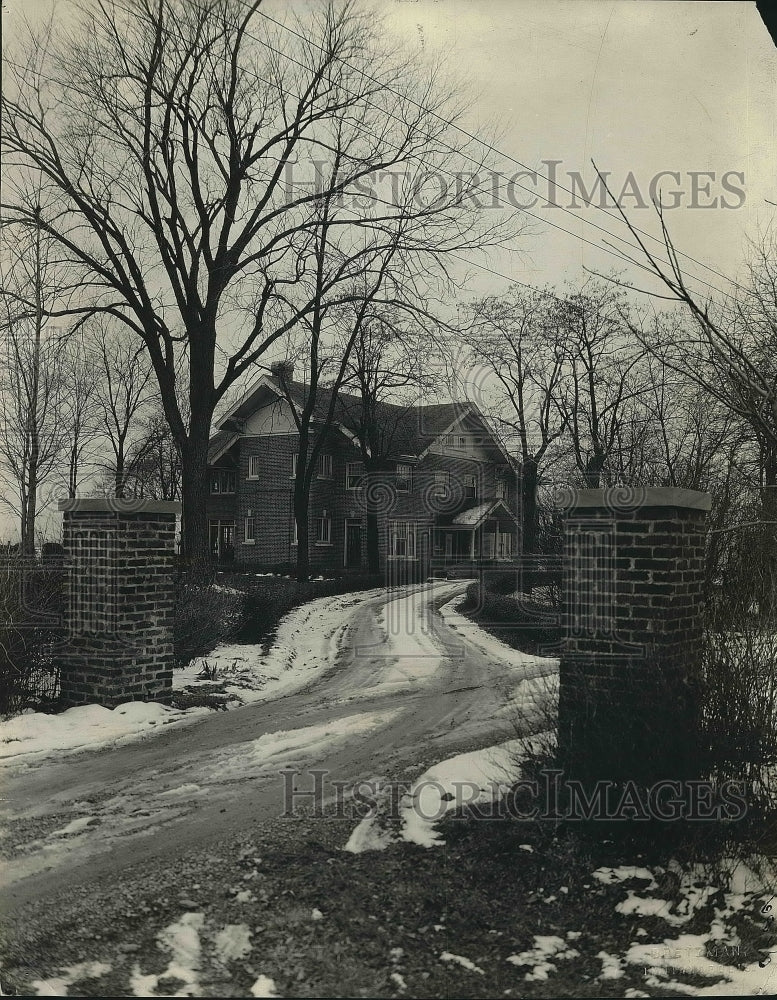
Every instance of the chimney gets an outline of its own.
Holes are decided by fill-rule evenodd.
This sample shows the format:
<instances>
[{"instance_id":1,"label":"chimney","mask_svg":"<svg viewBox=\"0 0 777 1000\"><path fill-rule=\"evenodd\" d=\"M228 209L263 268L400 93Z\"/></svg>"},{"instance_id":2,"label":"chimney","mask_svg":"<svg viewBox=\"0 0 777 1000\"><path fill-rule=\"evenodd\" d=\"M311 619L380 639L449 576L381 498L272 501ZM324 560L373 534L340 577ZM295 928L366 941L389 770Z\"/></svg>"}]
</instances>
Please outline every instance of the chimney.
<instances>
[{"instance_id":1,"label":"chimney","mask_svg":"<svg viewBox=\"0 0 777 1000\"><path fill-rule=\"evenodd\" d=\"M291 382L294 377L294 362L288 359L283 361L277 362L270 366L271 375L285 382Z\"/></svg>"}]
</instances>

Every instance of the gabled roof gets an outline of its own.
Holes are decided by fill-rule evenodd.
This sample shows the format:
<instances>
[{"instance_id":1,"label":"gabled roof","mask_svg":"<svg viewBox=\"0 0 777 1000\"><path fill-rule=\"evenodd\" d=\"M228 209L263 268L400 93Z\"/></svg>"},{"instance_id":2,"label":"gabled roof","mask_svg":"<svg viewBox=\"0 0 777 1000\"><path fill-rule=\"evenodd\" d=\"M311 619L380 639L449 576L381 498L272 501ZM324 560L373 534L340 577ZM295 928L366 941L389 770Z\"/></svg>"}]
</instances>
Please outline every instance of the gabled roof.
<instances>
[{"instance_id":1,"label":"gabled roof","mask_svg":"<svg viewBox=\"0 0 777 1000\"><path fill-rule=\"evenodd\" d=\"M392 429L391 457L422 457L440 436L451 431L467 416L475 418L509 465L510 460L490 430L477 406L473 403L467 401L433 404L408 405L385 403L378 404L378 413ZM298 412L303 409L308 398L308 386L303 382L291 381L282 385L279 376L265 374L219 421L218 427L222 428L235 418L245 417L257 409L263 396L283 397L285 389ZM336 427L353 440L361 406L360 396L340 391L334 403L333 420ZM318 388L312 416L315 421L326 421L334 390Z\"/></svg>"},{"instance_id":2,"label":"gabled roof","mask_svg":"<svg viewBox=\"0 0 777 1000\"><path fill-rule=\"evenodd\" d=\"M233 431L219 430L209 440L207 461L209 465L214 463L239 439L239 434Z\"/></svg>"},{"instance_id":3,"label":"gabled roof","mask_svg":"<svg viewBox=\"0 0 777 1000\"><path fill-rule=\"evenodd\" d=\"M497 508L501 507L506 515L515 521L515 516L502 499L498 499L481 503L458 513L452 520L453 525L477 528L486 520L496 512Z\"/></svg>"}]
</instances>

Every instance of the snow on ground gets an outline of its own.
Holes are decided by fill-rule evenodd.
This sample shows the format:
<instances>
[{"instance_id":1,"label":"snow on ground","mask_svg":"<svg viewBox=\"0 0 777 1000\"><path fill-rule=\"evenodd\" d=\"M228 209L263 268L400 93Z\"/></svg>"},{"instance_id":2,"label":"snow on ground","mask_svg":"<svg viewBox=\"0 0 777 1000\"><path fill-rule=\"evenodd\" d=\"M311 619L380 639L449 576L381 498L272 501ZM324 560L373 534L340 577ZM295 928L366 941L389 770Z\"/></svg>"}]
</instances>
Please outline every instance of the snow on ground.
<instances>
[{"instance_id":1,"label":"snow on ground","mask_svg":"<svg viewBox=\"0 0 777 1000\"><path fill-rule=\"evenodd\" d=\"M193 720L196 716L209 713L209 709L199 708L182 711L164 706L158 703L127 702L111 710L98 705L88 705L72 708L60 714L28 713L0 723L0 764L16 762L20 758L34 759L49 754L59 754L107 744L120 744L157 732L169 725Z\"/></svg>"},{"instance_id":2,"label":"snow on ground","mask_svg":"<svg viewBox=\"0 0 777 1000\"><path fill-rule=\"evenodd\" d=\"M222 646L204 659L217 667L216 680L227 679L226 693L233 705L276 698L301 688L334 663L355 607L384 594L384 589L378 589L323 598L301 606L282 619L274 643L266 653L262 645ZM182 724L211 713L210 708L198 707L178 710L157 703L127 702L111 710L97 705L78 706L56 715L27 713L0 723L0 765L32 762L47 755L68 753L111 744L117 745L148 736L172 724ZM173 690L202 686L196 677L202 670L202 659L195 659L185 669L174 671Z\"/></svg>"},{"instance_id":3,"label":"snow on ground","mask_svg":"<svg viewBox=\"0 0 777 1000\"><path fill-rule=\"evenodd\" d=\"M657 942L645 943L632 942L622 957L600 952L603 967L600 979L621 977L629 965L645 969L645 987L694 996L724 996L775 995L777 972L769 961L764 968L754 961L744 968L721 961L721 956L730 955L736 964L741 941L730 919L744 909L757 910L770 896L762 879L743 863L732 860L721 864L717 880L701 865L685 867L673 862L666 869L625 866L597 869L592 875L597 881L612 885L634 880L647 883L638 891L626 887L626 899L616 904L614 912L629 919L639 915L663 919L671 928L688 923L706 906L713 902L713 913L708 932L701 934L683 934ZM673 875L677 887L670 900L650 895L652 890L660 891L657 877L665 878ZM683 980L692 976L702 976L711 980L707 986L691 985ZM636 936L644 936L644 931L636 930ZM709 957L710 948L716 958ZM626 995L637 995L633 990Z\"/></svg>"},{"instance_id":4,"label":"snow on ground","mask_svg":"<svg viewBox=\"0 0 777 1000\"><path fill-rule=\"evenodd\" d=\"M457 610L465 599L465 595L459 595L440 608L440 614L448 625L470 642L483 653L496 665L501 665L504 670L504 703L501 713L512 718L533 718L545 716L549 720L554 716L558 695L558 659L526 653L515 649L481 628Z\"/></svg>"},{"instance_id":5,"label":"snow on ground","mask_svg":"<svg viewBox=\"0 0 777 1000\"><path fill-rule=\"evenodd\" d=\"M355 607L386 594L383 588L321 598L299 606L281 619L269 650L261 644L241 644L220 645L207 656L194 659L188 666L173 673L174 690L195 689L203 684L212 684L214 679L202 676L204 663L215 670L215 682L225 682L226 696L240 704L272 699L299 690L334 663Z\"/></svg>"},{"instance_id":6,"label":"snow on ground","mask_svg":"<svg viewBox=\"0 0 777 1000\"><path fill-rule=\"evenodd\" d=\"M36 996L45 996L64 997L68 995L68 987L83 980L98 978L111 971L111 966L105 963L97 962L84 962L73 966L63 967L59 970L63 975L46 980L35 980L30 984L36 991Z\"/></svg>"},{"instance_id":7,"label":"snow on ground","mask_svg":"<svg viewBox=\"0 0 777 1000\"><path fill-rule=\"evenodd\" d=\"M579 957L580 952L569 946L569 941L580 935L575 932L567 932L567 940L555 935L534 935L534 948L527 951L510 956L505 961L520 967L525 967L529 969L524 975L525 981L534 981L547 980L551 972L557 971L556 961Z\"/></svg>"},{"instance_id":8,"label":"snow on ground","mask_svg":"<svg viewBox=\"0 0 777 1000\"><path fill-rule=\"evenodd\" d=\"M400 815L394 818L386 813L393 798L389 792L370 816L365 817L353 831L343 850L352 853L386 849L390 844L401 840L427 847L444 844L436 825L447 812L468 804L490 802L499 797L511 781L525 747L524 741L515 739L493 747L458 755L436 764L417 779L408 793L400 801Z\"/></svg>"}]
</instances>

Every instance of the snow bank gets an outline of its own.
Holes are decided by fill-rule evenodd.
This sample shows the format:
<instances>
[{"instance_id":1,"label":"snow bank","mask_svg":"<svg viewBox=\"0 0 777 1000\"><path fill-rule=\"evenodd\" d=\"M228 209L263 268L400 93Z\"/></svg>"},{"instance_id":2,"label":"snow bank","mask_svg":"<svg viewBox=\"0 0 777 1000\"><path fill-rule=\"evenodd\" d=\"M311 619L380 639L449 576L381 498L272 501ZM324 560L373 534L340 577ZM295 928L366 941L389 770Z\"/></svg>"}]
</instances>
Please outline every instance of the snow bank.
<instances>
[{"instance_id":1,"label":"snow bank","mask_svg":"<svg viewBox=\"0 0 777 1000\"><path fill-rule=\"evenodd\" d=\"M79 706L56 715L37 713L24 714L0 724L0 764L40 755L78 751L83 748L122 743L159 731L166 726L192 720L196 716L209 713L207 709L190 709L184 712L153 702L126 702L111 710L98 705Z\"/></svg>"},{"instance_id":2,"label":"snow bank","mask_svg":"<svg viewBox=\"0 0 777 1000\"><path fill-rule=\"evenodd\" d=\"M522 740L512 740L499 745L455 756L433 766L418 779L400 802L400 816L388 816L388 807L393 799L389 791L372 814L364 818L354 830L343 849L351 853L361 853L368 850L381 850L400 840L428 847L444 844L436 825L446 813L468 804L489 802L500 796L514 776L526 743Z\"/></svg>"}]
</instances>

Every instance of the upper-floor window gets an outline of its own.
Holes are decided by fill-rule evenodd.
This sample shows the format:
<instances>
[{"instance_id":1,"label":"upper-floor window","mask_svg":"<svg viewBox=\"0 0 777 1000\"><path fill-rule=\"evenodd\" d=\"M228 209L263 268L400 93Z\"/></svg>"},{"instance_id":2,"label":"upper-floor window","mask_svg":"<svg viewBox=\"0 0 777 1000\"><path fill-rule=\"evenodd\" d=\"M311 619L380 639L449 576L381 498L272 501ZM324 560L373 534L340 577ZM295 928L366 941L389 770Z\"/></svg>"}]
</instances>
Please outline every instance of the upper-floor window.
<instances>
[{"instance_id":1,"label":"upper-floor window","mask_svg":"<svg viewBox=\"0 0 777 1000\"><path fill-rule=\"evenodd\" d=\"M396 470L396 488L397 492L410 492L412 488L412 466L408 464L398 463Z\"/></svg>"},{"instance_id":2,"label":"upper-floor window","mask_svg":"<svg viewBox=\"0 0 777 1000\"><path fill-rule=\"evenodd\" d=\"M249 456L248 475L248 479L258 479L260 472L260 456L254 455Z\"/></svg>"},{"instance_id":3,"label":"upper-floor window","mask_svg":"<svg viewBox=\"0 0 777 1000\"><path fill-rule=\"evenodd\" d=\"M462 449L466 448L467 444L467 437L462 435L463 436L458 436L457 441L457 446Z\"/></svg>"},{"instance_id":4,"label":"upper-floor window","mask_svg":"<svg viewBox=\"0 0 777 1000\"><path fill-rule=\"evenodd\" d=\"M450 486L450 477L448 471L436 471L434 474L434 490L433 495L438 498L447 498Z\"/></svg>"},{"instance_id":5,"label":"upper-floor window","mask_svg":"<svg viewBox=\"0 0 777 1000\"><path fill-rule=\"evenodd\" d=\"M324 478L331 479L333 475L333 456L330 454L321 454L319 458L318 474L319 478Z\"/></svg>"},{"instance_id":6,"label":"upper-floor window","mask_svg":"<svg viewBox=\"0 0 777 1000\"><path fill-rule=\"evenodd\" d=\"M363 485L364 468L362 462L350 462L346 464L346 489L357 489Z\"/></svg>"},{"instance_id":7,"label":"upper-floor window","mask_svg":"<svg viewBox=\"0 0 777 1000\"><path fill-rule=\"evenodd\" d=\"M332 526L331 517L327 516L323 516L316 519L316 544L331 544L331 532Z\"/></svg>"},{"instance_id":8,"label":"upper-floor window","mask_svg":"<svg viewBox=\"0 0 777 1000\"><path fill-rule=\"evenodd\" d=\"M506 500L508 495L508 485L506 477L500 475L496 480L496 485L495 494L497 499Z\"/></svg>"},{"instance_id":9,"label":"upper-floor window","mask_svg":"<svg viewBox=\"0 0 777 1000\"><path fill-rule=\"evenodd\" d=\"M477 476L473 475L465 478L465 497L468 499L473 499L477 498L478 489L477 488Z\"/></svg>"},{"instance_id":10,"label":"upper-floor window","mask_svg":"<svg viewBox=\"0 0 777 1000\"><path fill-rule=\"evenodd\" d=\"M244 536L244 540L246 544L255 543L256 538L255 533L255 518L252 516L247 516L245 519Z\"/></svg>"},{"instance_id":11,"label":"upper-floor window","mask_svg":"<svg viewBox=\"0 0 777 1000\"><path fill-rule=\"evenodd\" d=\"M235 471L218 469L211 472L211 494L231 494L236 492L236 475Z\"/></svg>"},{"instance_id":12,"label":"upper-floor window","mask_svg":"<svg viewBox=\"0 0 777 1000\"><path fill-rule=\"evenodd\" d=\"M298 453L293 453L291 457L291 473L290 478L296 478L297 474L298 458Z\"/></svg>"}]
</instances>

